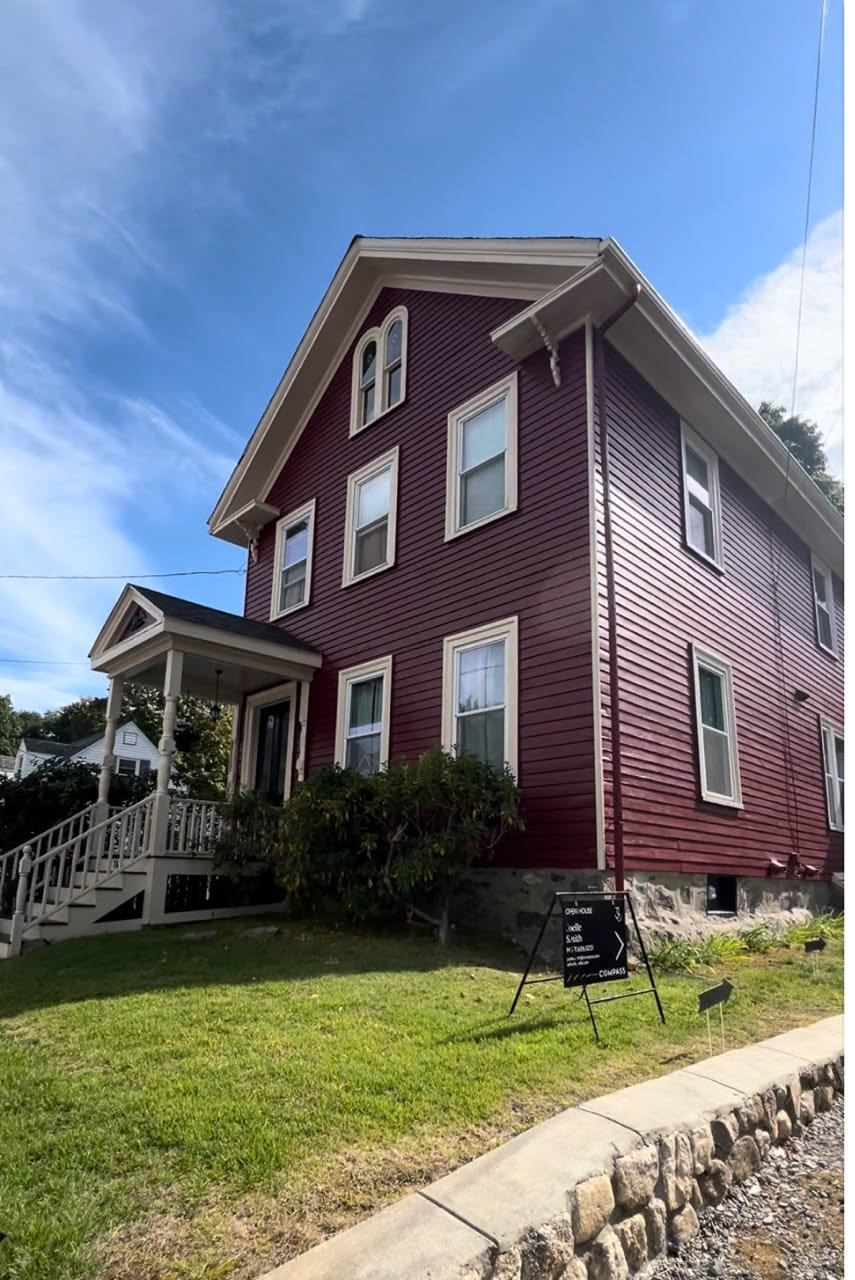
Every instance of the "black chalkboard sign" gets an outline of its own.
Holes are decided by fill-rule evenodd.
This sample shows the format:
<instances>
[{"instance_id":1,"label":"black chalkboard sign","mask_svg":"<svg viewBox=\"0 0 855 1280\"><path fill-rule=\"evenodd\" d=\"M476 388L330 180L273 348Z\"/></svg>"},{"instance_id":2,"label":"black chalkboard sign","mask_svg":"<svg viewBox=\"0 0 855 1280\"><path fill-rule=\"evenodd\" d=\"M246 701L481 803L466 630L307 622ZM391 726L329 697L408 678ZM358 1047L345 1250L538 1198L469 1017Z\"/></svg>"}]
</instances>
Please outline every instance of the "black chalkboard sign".
<instances>
[{"instance_id":1,"label":"black chalkboard sign","mask_svg":"<svg viewBox=\"0 0 855 1280\"><path fill-rule=\"evenodd\" d=\"M563 940L563 974L565 987L574 987L624 979L628 978L626 939L625 901L623 895L604 895L599 898L562 896L561 901Z\"/></svg>"}]
</instances>

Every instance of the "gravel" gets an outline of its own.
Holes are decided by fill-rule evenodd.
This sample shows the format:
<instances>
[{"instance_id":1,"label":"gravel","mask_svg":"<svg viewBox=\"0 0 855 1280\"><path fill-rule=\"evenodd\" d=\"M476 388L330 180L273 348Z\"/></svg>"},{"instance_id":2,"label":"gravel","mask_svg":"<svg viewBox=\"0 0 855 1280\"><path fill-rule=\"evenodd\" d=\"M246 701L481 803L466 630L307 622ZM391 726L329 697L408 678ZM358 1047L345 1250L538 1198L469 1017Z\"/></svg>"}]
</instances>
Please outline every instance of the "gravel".
<instances>
[{"instance_id":1,"label":"gravel","mask_svg":"<svg viewBox=\"0 0 855 1280\"><path fill-rule=\"evenodd\" d=\"M738 1187L734 1186L719 1206L701 1215L701 1231L688 1245L668 1247L674 1254L650 1265L644 1273L648 1280L758 1280L843 1280L843 1100L838 1098L830 1111L817 1117L801 1136L792 1138L786 1146L771 1148L761 1171Z\"/></svg>"}]
</instances>

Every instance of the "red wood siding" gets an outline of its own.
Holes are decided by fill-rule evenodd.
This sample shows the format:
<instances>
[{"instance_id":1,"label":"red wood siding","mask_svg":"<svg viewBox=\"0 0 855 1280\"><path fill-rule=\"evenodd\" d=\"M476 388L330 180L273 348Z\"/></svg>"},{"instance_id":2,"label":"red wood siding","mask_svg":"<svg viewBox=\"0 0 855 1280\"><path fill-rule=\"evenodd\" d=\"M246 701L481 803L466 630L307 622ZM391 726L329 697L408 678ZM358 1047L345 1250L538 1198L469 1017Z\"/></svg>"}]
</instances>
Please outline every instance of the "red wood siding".
<instances>
[{"instance_id":1,"label":"red wood siding","mask_svg":"<svg viewBox=\"0 0 855 1280\"><path fill-rule=\"evenodd\" d=\"M523 790L527 831L502 849L502 860L513 865L587 867L595 865L593 692L588 545L587 446L584 340L581 334L569 339L562 350L562 387L555 389L545 356L535 355L519 369L519 506L516 512L449 542L444 541L447 414L514 368L512 362L490 344L489 331L520 309L519 301L387 289L366 318L363 330L381 322L392 307L403 304L409 309L407 401L354 438L348 438L352 354L344 359L289 460L266 499L286 513L313 497L317 505L310 606L283 619L283 626L324 653L324 666L311 683L307 773L333 760L338 670L393 654L390 751L394 755L413 755L440 741L443 637L516 614L519 618L519 780ZM344 589L341 585L347 475L397 444L401 448L396 563L392 569ZM268 620L274 552L274 526L262 533L257 563L249 565L245 613Z\"/></svg>"},{"instance_id":2,"label":"red wood siding","mask_svg":"<svg viewBox=\"0 0 855 1280\"><path fill-rule=\"evenodd\" d=\"M842 867L842 835L828 830L819 724L820 715L843 726L843 592L835 578L839 658L830 657L816 645L809 550L724 463L720 462L724 572L719 574L683 546L680 419L611 347L606 360L621 703L624 840L626 868L765 875L770 857L786 862L791 850L826 873ZM743 808L738 811L700 801L690 646L693 642L732 664ZM607 850L612 851L612 778L602 525L599 521L601 678L604 715ZM773 598L773 565L779 571L779 610ZM796 688L808 692L808 700L798 706L792 699Z\"/></svg>"}]
</instances>

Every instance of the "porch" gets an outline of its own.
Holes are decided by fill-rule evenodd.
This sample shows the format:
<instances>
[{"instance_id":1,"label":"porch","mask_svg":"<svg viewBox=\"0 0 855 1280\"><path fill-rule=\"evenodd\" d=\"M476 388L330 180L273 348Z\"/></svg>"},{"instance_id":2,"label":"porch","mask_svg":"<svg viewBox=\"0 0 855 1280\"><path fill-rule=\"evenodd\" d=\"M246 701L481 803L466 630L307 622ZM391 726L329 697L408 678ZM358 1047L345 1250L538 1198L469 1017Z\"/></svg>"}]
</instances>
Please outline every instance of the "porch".
<instances>
[{"instance_id":1,"label":"porch","mask_svg":"<svg viewBox=\"0 0 855 1280\"><path fill-rule=\"evenodd\" d=\"M269 909L271 897L224 906L223 883L214 873L213 850L223 822L222 805L170 792L177 712L182 694L200 697L236 708L228 790L253 789L280 804L304 775L310 682L323 659L315 650L279 628L130 584L124 589L90 652L92 668L109 676L104 748L96 801L86 809L17 848L0 855L0 953L17 954L25 941L72 936ZM154 792L138 803L117 811L109 806L110 781L115 767L115 744L125 686L131 681L163 690L164 704Z\"/></svg>"}]
</instances>

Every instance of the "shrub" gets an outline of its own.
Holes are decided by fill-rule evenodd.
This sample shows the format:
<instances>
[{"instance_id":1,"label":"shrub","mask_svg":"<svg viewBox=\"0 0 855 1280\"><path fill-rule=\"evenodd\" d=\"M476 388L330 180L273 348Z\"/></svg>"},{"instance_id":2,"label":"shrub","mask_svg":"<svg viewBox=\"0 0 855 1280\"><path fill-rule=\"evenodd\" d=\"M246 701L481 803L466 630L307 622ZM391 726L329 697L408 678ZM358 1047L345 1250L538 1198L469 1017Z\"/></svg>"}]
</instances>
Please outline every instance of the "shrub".
<instances>
[{"instance_id":1,"label":"shrub","mask_svg":"<svg viewBox=\"0 0 855 1280\"><path fill-rule=\"evenodd\" d=\"M423 918L436 925L442 942L447 938L451 893L474 861L491 859L496 845L508 830L521 827L518 790L509 770L497 771L470 756L456 757L436 749L415 760L395 760L382 772L368 776L337 766L323 768L303 783L282 810L273 810L252 797L240 797L230 807L226 833L218 845L217 858L227 869L243 860L262 861L274 866L279 880L298 909L315 910L329 902L340 907L351 921L362 922L401 916Z\"/></svg>"}]
</instances>

